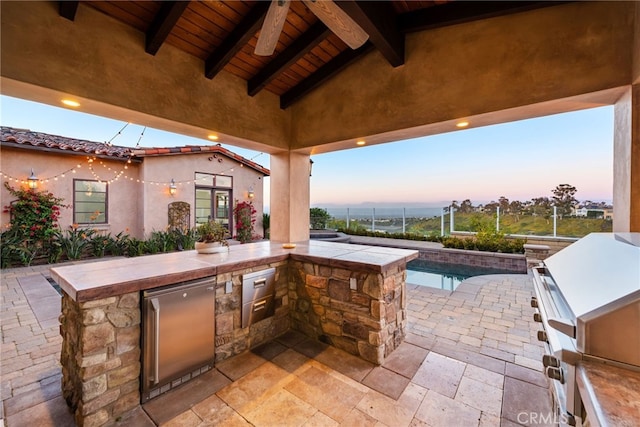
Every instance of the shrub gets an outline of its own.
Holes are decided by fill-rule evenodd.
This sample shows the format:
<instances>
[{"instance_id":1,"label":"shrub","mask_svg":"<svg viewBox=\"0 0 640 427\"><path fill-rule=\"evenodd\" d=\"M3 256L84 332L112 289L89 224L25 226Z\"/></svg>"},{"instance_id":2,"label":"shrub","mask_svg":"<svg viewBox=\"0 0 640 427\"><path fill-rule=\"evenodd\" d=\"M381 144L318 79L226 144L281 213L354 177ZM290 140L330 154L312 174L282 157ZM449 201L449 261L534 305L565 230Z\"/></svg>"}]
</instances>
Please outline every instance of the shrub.
<instances>
[{"instance_id":1,"label":"shrub","mask_svg":"<svg viewBox=\"0 0 640 427\"><path fill-rule=\"evenodd\" d=\"M343 228L338 229L338 231L347 234L360 236L375 237L421 241L426 241L439 242L443 239L439 235L433 234L425 235L413 233L387 233L379 231L370 231L363 227L358 227L354 228L350 227L349 229Z\"/></svg>"},{"instance_id":2,"label":"shrub","mask_svg":"<svg viewBox=\"0 0 640 427\"><path fill-rule=\"evenodd\" d=\"M16 265L22 265L29 266L38 252L37 247L32 241L24 239L22 233L14 229L8 229L1 234L0 239L0 268L7 268Z\"/></svg>"},{"instance_id":3,"label":"shrub","mask_svg":"<svg viewBox=\"0 0 640 427\"><path fill-rule=\"evenodd\" d=\"M127 230L119 233L109 241L108 245L106 249L107 253L117 256L125 255L129 246L130 238L129 234L126 233Z\"/></svg>"},{"instance_id":4,"label":"shrub","mask_svg":"<svg viewBox=\"0 0 640 427\"><path fill-rule=\"evenodd\" d=\"M60 255L60 249L55 240L58 230L58 220L63 200L46 191L38 191L34 189L17 189L10 186L8 182L4 182L5 187L16 200L4 207L5 212L10 213L11 221L6 231L2 233L1 265L5 267L11 265L17 261L23 265L31 265L34 259L40 255L46 255L49 262L55 262Z\"/></svg>"},{"instance_id":5,"label":"shrub","mask_svg":"<svg viewBox=\"0 0 640 427\"><path fill-rule=\"evenodd\" d=\"M63 254L70 260L76 260L81 258L90 247L91 239L95 232L93 229L81 228L77 224L73 224L69 229L62 233L57 233L57 239L61 246Z\"/></svg>"},{"instance_id":6,"label":"shrub","mask_svg":"<svg viewBox=\"0 0 640 427\"><path fill-rule=\"evenodd\" d=\"M147 245L145 240L134 238L129 238L127 242L126 255L130 257L134 257L144 255L147 248Z\"/></svg>"},{"instance_id":7,"label":"shrub","mask_svg":"<svg viewBox=\"0 0 640 427\"><path fill-rule=\"evenodd\" d=\"M176 228L171 231L174 235L175 244L178 251L186 250L190 250L194 249L197 238L197 234L196 229L190 229L184 230L180 228Z\"/></svg>"},{"instance_id":8,"label":"shrub","mask_svg":"<svg viewBox=\"0 0 640 427\"><path fill-rule=\"evenodd\" d=\"M38 191L34 189L15 189L5 182L5 187L11 195L18 199L5 207L5 212L9 213L11 217L10 229L20 233L26 238L32 239L36 241L45 241L51 238L56 232L58 228L58 219L60 215L61 203L64 199L55 197L52 193L44 191Z\"/></svg>"},{"instance_id":9,"label":"shrub","mask_svg":"<svg viewBox=\"0 0 640 427\"><path fill-rule=\"evenodd\" d=\"M105 235L98 232L96 232L90 237L89 244L93 257L103 257L107 254L107 250L113 245L113 239L109 233Z\"/></svg>"},{"instance_id":10,"label":"shrub","mask_svg":"<svg viewBox=\"0 0 640 427\"><path fill-rule=\"evenodd\" d=\"M155 252L161 252L163 253L172 251L176 249L176 233L172 231L154 231L151 235L147 242L149 251L155 250Z\"/></svg>"},{"instance_id":11,"label":"shrub","mask_svg":"<svg viewBox=\"0 0 640 427\"><path fill-rule=\"evenodd\" d=\"M235 226L236 234L235 238L242 243L246 243L252 240L254 233L253 229L256 219L255 220L256 209L253 207L252 202L236 202L236 206L234 208Z\"/></svg>"},{"instance_id":12,"label":"shrub","mask_svg":"<svg viewBox=\"0 0 640 427\"><path fill-rule=\"evenodd\" d=\"M495 232L489 232L481 231L476 234L476 236L467 238L460 238L452 236L443 238L442 241L444 247L447 248L507 253L524 253L524 245L527 241L523 239L508 239L503 234Z\"/></svg>"},{"instance_id":13,"label":"shrub","mask_svg":"<svg viewBox=\"0 0 640 427\"><path fill-rule=\"evenodd\" d=\"M311 229L316 230L322 230L326 229L327 222L331 219L330 215L325 209L317 208L310 208L310 223Z\"/></svg>"}]
</instances>

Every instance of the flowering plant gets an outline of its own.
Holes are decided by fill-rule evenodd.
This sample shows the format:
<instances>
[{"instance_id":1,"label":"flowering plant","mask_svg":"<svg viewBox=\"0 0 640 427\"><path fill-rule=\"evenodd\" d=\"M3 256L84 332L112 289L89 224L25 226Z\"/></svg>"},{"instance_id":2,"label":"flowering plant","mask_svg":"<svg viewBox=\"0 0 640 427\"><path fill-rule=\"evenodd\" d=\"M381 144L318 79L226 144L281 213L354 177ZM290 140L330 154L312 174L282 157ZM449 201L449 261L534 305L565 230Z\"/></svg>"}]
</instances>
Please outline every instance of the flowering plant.
<instances>
[{"instance_id":1,"label":"flowering plant","mask_svg":"<svg viewBox=\"0 0 640 427\"><path fill-rule=\"evenodd\" d=\"M3 208L5 212L10 214L11 222L2 233L0 239L1 258L0 263L1 267L7 267L17 260L23 265L30 265L33 260L42 254L47 254L49 262L55 262L60 255L60 246L56 239L59 228L58 223L61 208L66 206L60 205L63 199L55 197L52 193L33 189L15 189L5 182L4 186L15 200Z\"/></svg>"},{"instance_id":2,"label":"flowering plant","mask_svg":"<svg viewBox=\"0 0 640 427\"><path fill-rule=\"evenodd\" d=\"M52 193L44 191L37 191L33 189L15 189L5 182L5 187L11 195L18 199L9 205L4 207L5 212L9 213L11 217L11 229L22 234L24 238L33 241L44 241L50 239L54 235L58 228L58 222L61 207L67 207L60 204L63 199L55 197Z\"/></svg>"},{"instance_id":3,"label":"flowering plant","mask_svg":"<svg viewBox=\"0 0 640 427\"><path fill-rule=\"evenodd\" d=\"M257 211L253 206L251 202L240 202L236 201L236 206L234 207L235 227L236 234L235 238L242 243L250 242L253 238L253 228L256 220L255 215Z\"/></svg>"}]
</instances>

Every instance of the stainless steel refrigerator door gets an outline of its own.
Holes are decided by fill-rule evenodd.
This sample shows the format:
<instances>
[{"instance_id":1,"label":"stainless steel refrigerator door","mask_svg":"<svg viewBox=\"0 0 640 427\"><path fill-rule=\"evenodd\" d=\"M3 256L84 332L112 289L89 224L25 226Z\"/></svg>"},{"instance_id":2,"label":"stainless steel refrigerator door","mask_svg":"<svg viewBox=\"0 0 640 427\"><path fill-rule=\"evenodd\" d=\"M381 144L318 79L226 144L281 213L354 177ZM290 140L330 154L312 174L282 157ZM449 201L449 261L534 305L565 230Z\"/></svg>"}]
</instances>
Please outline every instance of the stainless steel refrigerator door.
<instances>
[{"instance_id":1,"label":"stainless steel refrigerator door","mask_svg":"<svg viewBox=\"0 0 640 427\"><path fill-rule=\"evenodd\" d=\"M144 296L145 312L144 345L145 349L143 383L143 396L149 389L154 389L175 380L208 362L213 363L214 356L215 322L214 312L215 302L215 281L208 280L184 285L158 291L146 292Z\"/></svg>"}]
</instances>

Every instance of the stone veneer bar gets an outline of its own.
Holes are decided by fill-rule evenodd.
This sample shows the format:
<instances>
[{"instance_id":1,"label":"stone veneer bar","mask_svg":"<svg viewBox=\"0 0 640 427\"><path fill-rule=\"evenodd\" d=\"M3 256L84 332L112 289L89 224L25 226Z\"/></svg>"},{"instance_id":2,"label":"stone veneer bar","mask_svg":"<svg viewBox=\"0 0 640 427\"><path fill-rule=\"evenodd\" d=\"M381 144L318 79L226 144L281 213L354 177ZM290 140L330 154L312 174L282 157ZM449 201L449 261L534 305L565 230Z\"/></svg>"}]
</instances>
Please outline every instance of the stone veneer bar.
<instances>
[{"instance_id":1,"label":"stone veneer bar","mask_svg":"<svg viewBox=\"0 0 640 427\"><path fill-rule=\"evenodd\" d=\"M63 291L61 330L63 341L61 354L63 395L74 412L78 426L99 426L113 423L140 405L141 325L140 291L216 275L215 363L271 340L292 328L379 365L404 339L406 321L405 264L419 255L417 251L400 249L310 241L285 250L279 243L263 242L234 246L226 253L202 255L193 251L111 260L85 264L52 268L52 275ZM245 328L241 327L242 275L272 267L276 269L275 315ZM229 293L226 284L229 280L233 284Z\"/></svg>"}]
</instances>

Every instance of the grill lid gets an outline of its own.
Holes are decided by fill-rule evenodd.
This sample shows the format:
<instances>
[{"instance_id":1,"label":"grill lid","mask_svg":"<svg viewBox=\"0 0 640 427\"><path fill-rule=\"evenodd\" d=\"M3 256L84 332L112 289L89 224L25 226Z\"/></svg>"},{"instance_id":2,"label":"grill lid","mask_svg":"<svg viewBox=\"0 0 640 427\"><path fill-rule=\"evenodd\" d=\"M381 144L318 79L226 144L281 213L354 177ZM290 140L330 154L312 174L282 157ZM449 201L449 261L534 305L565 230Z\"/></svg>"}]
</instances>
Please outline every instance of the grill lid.
<instances>
[{"instance_id":1,"label":"grill lid","mask_svg":"<svg viewBox=\"0 0 640 427\"><path fill-rule=\"evenodd\" d=\"M578 319L587 320L604 314L640 298L640 233L592 233L546 259L544 263L574 315Z\"/></svg>"}]
</instances>

